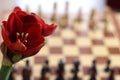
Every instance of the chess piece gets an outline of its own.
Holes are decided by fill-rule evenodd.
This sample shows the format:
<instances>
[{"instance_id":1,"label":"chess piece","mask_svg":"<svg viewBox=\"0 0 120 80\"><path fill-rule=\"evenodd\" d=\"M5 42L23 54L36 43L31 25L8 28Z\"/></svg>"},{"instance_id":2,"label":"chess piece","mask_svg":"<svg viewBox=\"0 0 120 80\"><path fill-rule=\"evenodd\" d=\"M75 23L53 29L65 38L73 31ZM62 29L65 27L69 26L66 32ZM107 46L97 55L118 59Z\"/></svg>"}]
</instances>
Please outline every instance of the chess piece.
<instances>
[{"instance_id":1,"label":"chess piece","mask_svg":"<svg viewBox=\"0 0 120 80\"><path fill-rule=\"evenodd\" d=\"M30 13L30 9L28 5L26 5L25 10L27 13Z\"/></svg>"},{"instance_id":2,"label":"chess piece","mask_svg":"<svg viewBox=\"0 0 120 80\"><path fill-rule=\"evenodd\" d=\"M15 78L16 70L13 66L10 74L9 79L10 80L15 80Z\"/></svg>"},{"instance_id":3,"label":"chess piece","mask_svg":"<svg viewBox=\"0 0 120 80\"><path fill-rule=\"evenodd\" d=\"M111 62L109 58L107 61L107 66L104 71L107 72L109 72L111 70L110 67Z\"/></svg>"},{"instance_id":4,"label":"chess piece","mask_svg":"<svg viewBox=\"0 0 120 80\"><path fill-rule=\"evenodd\" d=\"M115 76L114 78L115 74L114 76L114 70L112 69L111 68L110 73L107 80L115 80Z\"/></svg>"},{"instance_id":5,"label":"chess piece","mask_svg":"<svg viewBox=\"0 0 120 80\"><path fill-rule=\"evenodd\" d=\"M47 76L50 72L49 62L50 61L46 60L44 65L41 71L41 76L40 80L49 80L49 76Z\"/></svg>"},{"instance_id":6,"label":"chess piece","mask_svg":"<svg viewBox=\"0 0 120 80\"><path fill-rule=\"evenodd\" d=\"M78 78L79 67L80 63L79 60L75 60L73 63L73 69L71 71L73 75L73 78L70 80L80 80L79 76Z\"/></svg>"},{"instance_id":7,"label":"chess piece","mask_svg":"<svg viewBox=\"0 0 120 80\"><path fill-rule=\"evenodd\" d=\"M107 18L108 20L108 16L110 12L110 9L107 7L106 7L103 14L103 20L102 20L104 23L108 21Z\"/></svg>"},{"instance_id":8,"label":"chess piece","mask_svg":"<svg viewBox=\"0 0 120 80\"><path fill-rule=\"evenodd\" d=\"M96 64L96 60L93 60L92 65L92 67L90 69L90 79L88 80L97 80L96 77L97 73Z\"/></svg>"},{"instance_id":9,"label":"chess piece","mask_svg":"<svg viewBox=\"0 0 120 80\"><path fill-rule=\"evenodd\" d=\"M96 29L95 28L96 23L95 22L95 14L96 12L94 8L91 12L89 22L89 28L92 30Z\"/></svg>"},{"instance_id":10,"label":"chess piece","mask_svg":"<svg viewBox=\"0 0 120 80\"><path fill-rule=\"evenodd\" d=\"M55 1L53 8L53 13L51 19L52 22L57 22L57 3Z\"/></svg>"},{"instance_id":11,"label":"chess piece","mask_svg":"<svg viewBox=\"0 0 120 80\"><path fill-rule=\"evenodd\" d=\"M80 8L79 11L74 21L75 22L81 22L82 20L82 12Z\"/></svg>"},{"instance_id":12,"label":"chess piece","mask_svg":"<svg viewBox=\"0 0 120 80\"><path fill-rule=\"evenodd\" d=\"M60 18L59 24L61 28L64 28L68 26L69 20L69 15L68 14L69 10L68 12L69 8L69 2L66 2L65 12L63 16Z\"/></svg>"},{"instance_id":13,"label":"chess piece","mask_svg":"<svg viewBox=\"0 0 120 80\"><path fill-rule=\"evenodd\" d=\"M91 74L90 72L90 79L88 80L97 80L96 77L96 73L92 72Z\"/></svg>"},{"instance_id":14,"label":"chess piece","mask_svg":"<svg viewBox=\"0 0 120 80\"><path fill-rule=\"evenodd\" d=\"M58 64L58 67L56 73L57 73L57 77L56 80L65 80L64 77L65 69L64 68L65 64L63 60L60 60Z\"/></svg>"},{"instance_id":15,"label":"chess piece","mask_svg":"<svg viewBox=\"0 0 120 80\"><path fill-rule=\"evenodd\" d=\"M92 9L90 16L90 20L89 18L90 21L95 19L95 15L96 11L95 9Z\"/></svg>"},{"instance_id":16,"label":"chess piece","mask_svg":"<svg viewBox=\"0 0 120 80\"><path fill-rule=\"evenodd\" d=\"M32 72L32 69L29 63L29 60L26 60L26 64L22 71L22 74L23 80L30 80Z\"/></svg>"},{"instance_id":17,"label":"chess piece","mask_svg":"<svg viewBox=\"0 0 120 80\"><path fill-rule=\"evenodd\" d=\"M41 6L39 5L38 10L38 14L41 18L42 17L42 13Z\"/></svg>"},{"instance_id":18,"label":"chess piece","mask_svg":"<svg viewBox=\"0 0 120 80\"><path fill-rule=\"evenodd\" d=\"M96 64L96 60L93 60L93 63L91 69L90 67L90 72L92 75L96 75L97 73Z\"/></svg>"}]
</instances>

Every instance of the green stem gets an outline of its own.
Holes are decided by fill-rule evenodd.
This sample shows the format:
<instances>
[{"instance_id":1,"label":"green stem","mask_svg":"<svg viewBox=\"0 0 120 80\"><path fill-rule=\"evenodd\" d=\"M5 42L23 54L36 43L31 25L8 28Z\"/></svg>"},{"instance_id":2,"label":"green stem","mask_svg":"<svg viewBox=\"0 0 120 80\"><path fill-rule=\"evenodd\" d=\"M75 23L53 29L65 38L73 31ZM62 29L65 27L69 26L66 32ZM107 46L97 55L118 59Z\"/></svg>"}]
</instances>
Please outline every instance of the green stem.
<instances>
[{"instance_id":1,"label":"green stem","mask_svg":"<svg viewBox=\"0 0 120 80\"><path fill-rule=\"evenodd\" d=\"M10 73L12 69L12 65L8 66L9 65L2 65L0 72L0 80L8 80Z\"/></svg>"}]
</instances>

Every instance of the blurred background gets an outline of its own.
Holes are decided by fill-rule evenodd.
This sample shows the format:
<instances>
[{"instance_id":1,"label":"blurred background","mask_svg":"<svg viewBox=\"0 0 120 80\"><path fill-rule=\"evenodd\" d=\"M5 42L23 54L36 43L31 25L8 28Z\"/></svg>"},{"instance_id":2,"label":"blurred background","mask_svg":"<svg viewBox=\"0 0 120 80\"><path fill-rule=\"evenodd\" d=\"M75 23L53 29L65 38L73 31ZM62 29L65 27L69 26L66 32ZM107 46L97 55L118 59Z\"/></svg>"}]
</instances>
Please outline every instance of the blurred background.
<instances>
[{"instance_id":1,"label":"blurred background","mask_svg":"<svg viewBox=\"0 0 120 80\"><path fill-rule=\"evenodd\" d=\"M33 12L37 14L43 18L43 19L49 23L54 23L58 24L58 27L55 32L51 37L45 38L47 39L47 43L46 45L38 54L31 58L27 58L30 62L30 64L32 68L32 77L30 73L28 76L31 76L31 80L39 80L40 75L40 71L45 64L45 60L48 59L50 60L50 68L53 70L52 75L54 75L57 64L57 62L58 64L60 59L64 60L68 66L64 69L68 70L67 77L71 76L70 72L69 71L72 67L71 63L75 60L78 59L78 61L81 61L82 68L80 73L79 75L84 78L81 80L89 80L88 78L92 76L85 75L89 73L87 72L86 72L90 67L94 65L94 59L96 59L98 66L97 65L99 72L98 71L99 79L96 80L107 80L105 79L109 76L101 70L107 65L108 67L111 62L111 67L118 71L115 80L120 80L120 62L119 64L120 58L120 7L120 0L0 0L0 24L1 24L3 20L7 20L8 17L10 13L11 13L15 6L19 6L25 11L29 12ZM14 75L16 79L16 80L20 80L24 79L21 76L23 67L26 66L26 59L22 61L16 64L15 63L15 68L17 71L17 75ZM2 55L0 52L0 64L2 60ZM53 79L57 76L51 76L51 80L55 80ZM2 41L2 37L0 34L0 44ZM91 28L96 28L94 32ZM94 25L89 29L90 25ZM70 28L68 29L65 28ZM93 60L93 65L92 63ZM64 79L67 80L69 79Z\"/></svg>"}]
</instances>

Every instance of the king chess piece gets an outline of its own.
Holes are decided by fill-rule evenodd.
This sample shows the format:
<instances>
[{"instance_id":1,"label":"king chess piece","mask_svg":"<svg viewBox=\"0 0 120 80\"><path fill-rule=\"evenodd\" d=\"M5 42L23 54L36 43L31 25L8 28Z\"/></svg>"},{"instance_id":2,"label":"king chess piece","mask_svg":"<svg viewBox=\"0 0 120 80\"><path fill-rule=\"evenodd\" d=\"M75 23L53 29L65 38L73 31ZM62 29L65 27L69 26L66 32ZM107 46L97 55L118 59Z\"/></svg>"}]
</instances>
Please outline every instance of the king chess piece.
<instances>
[{"instance_id":1,"label":"king chess piece","mask_svg":"<svg viewBox=\"0 0 120 80\"><path fill-rule=\"evenodd\" d=\"M49 74L51 71L50 72L49 62L47 58L45 61L45 63L42 68L41 72L41 76L40 80L49 80Z\"/></svg>"},{"instance_id":2,"label":"king chess piece","mask_svg":"<svg viewBox=\"0 0 120 80\"><path fill-rule=\"evenodd\" d=\"M64 66L65 68L65 64L63 60L60 60L58 64L57 70L56 71L57 75L56 80L65 80L64 77L65 71Z\"/></svg>"},{"instance_id":3,"label":"king chess piece","mask_svg":"<svg viewBox=\"0 0 120 80\"><path fill-rule=\"evenodd\" d=\"M94 30L96 25L95 20L95 16L96 10L94 8L91 12L89 20L89 26L90 30Z\"/></svg>"},{"instance_id":4,"label":"king chess piece","mask_svg":"<svg viewBox=\"0 0 120 80\"><path fill-rule=\"evenodd\" d=\"M78 13L74 21L75 22L76 22L80 23L82 20L82 12L80 8L78 12Z\"/></svg>"},{"instance_id":5,"label":"king chess piece","mask_svg":"<svg viewBox=\"0 0 120 80\"><path fill-rule=\"evenodd\" d=\"M51 21L56 23L57 21L57 5L56 1L53 5L53 12L51 17Z\"/></svg>"},{"instance_id":6,"label":"king chess piece","mask_svg":"<svg viewBox=\"0 0 120 80\"><path fill-rule=\"evenodd\" d=\"M65 12L61 18L60 17L59 24L61 28L65 28L68 27L69 21L69 13L68 15L69 9L69 2L66 2L65 7Z\"/></svg>"},{"instance_id":7,"label":"king chess piece","mask_svg":"<svg viewBox=\"0 0 120 80\"><path fill-rule=\"evenodd\" d=\"M32 69L29 63L29 60L26 60L26 64L22 71L22 76L23 80L31 80Z\"/></svg>"}]
</instances>

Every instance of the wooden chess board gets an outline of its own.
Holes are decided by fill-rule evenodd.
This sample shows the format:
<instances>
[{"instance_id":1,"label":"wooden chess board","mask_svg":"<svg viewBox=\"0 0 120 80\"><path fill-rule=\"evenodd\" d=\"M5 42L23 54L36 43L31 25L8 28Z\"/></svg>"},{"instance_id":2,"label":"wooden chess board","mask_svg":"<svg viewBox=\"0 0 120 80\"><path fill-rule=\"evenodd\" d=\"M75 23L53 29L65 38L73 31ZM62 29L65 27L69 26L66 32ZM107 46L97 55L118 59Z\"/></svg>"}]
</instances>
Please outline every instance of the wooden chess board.
<instances>
[{"instance_id":1,"label":"wooden chess board","mask_svg":"<svg viewBox=\"0 0 120 80\"><path fill-rule=\"evenodd\" d=\"M52 72L52 74L50 74L50 80L55 80L56 76L56 74L54 73L56 69L58 61L62 58L65 62L65 71L66 69L65 76L66 80L68 80L68 78L72 77L72 73L71 75L70 71L72 68L72 63L74 59L79 59L81 64L80 65L80 69L79 76L80 76L82 80L89 80L90 75L89 74L87 70L92 66L92 62L95 58L97 61L97 68L98 72L97 76L97 80L105 80L105 77L106 79L108 75L109 74L104 72L104 68L106 67L106 62L108 58L111 60L111 67L116 69L120 68L120 42L119 38L120 39L118 31L116 30L118 26L115 26L114 21L111 15L111 13L108 18L108 33L104 34L103 29L104 29L104 25L102 21L101 22L101 18L98 14L96 17L96 24L97 22L96 29L94 30L90 30L88 26L88 19L86 18L80 23L75 23L71 26L73 27L72 29L70 28L60 29L58 25L58 27L54 33L50 36L46 38L46 45L42 48L38 54L33 57L28 58L26 58L30 60L30 64L32 68L32 80L37 80L40 76L40 71L44 62L44 61L46 58L50 61L50 65ZM14 76L16 76L16 80L22 80L21 73L21 71L24 65L25 65L25 61L27 59L23 59L25 60L19 62L20 63L15 64L15 68L18 70L18 74ZM120 80L120 74L117 72L115 72L115 80Z\"/></svg>"}]
</instances>

